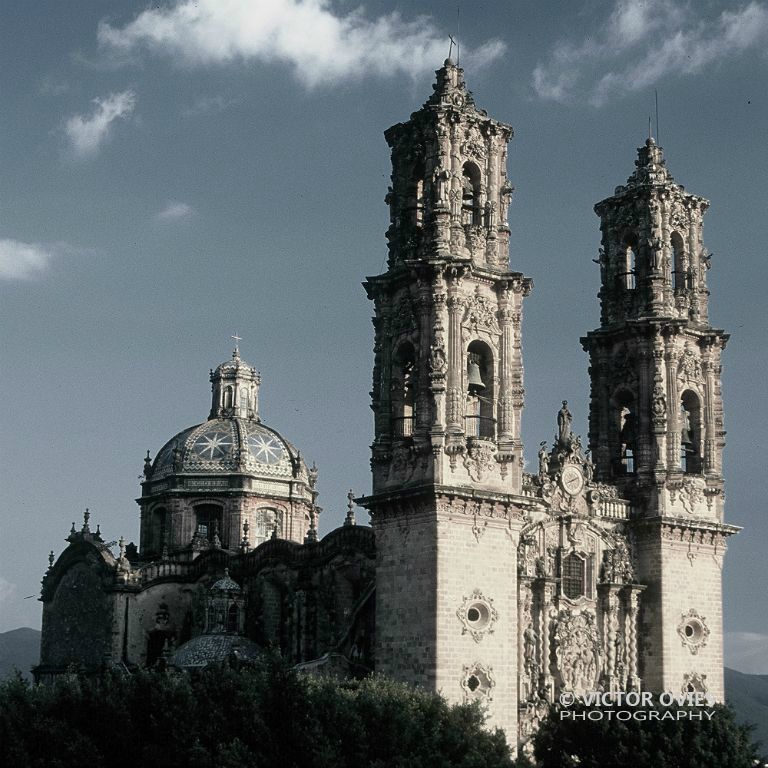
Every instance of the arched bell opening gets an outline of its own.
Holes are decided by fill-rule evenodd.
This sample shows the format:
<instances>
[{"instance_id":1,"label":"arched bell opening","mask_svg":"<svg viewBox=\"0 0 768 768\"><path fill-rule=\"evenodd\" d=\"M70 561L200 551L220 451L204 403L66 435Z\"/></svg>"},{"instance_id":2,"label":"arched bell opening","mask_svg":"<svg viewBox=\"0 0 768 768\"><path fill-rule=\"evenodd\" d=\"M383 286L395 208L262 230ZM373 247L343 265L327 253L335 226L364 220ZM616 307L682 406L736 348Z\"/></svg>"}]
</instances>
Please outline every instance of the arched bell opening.
<instances>
[{"instance_id":1,"label":"arched bell opening","mask_svg":"<svg viewBox=\"0 0 768 768\"><path fill-rule=\"evenodd\" d=\"M418 228L422 228L424 221L424 183L425 169L423 161L418 161L414 167L408 185L406 203L406 218L412 225Z\"/></svg>"},{"instance_id":2,"label":"arched bell opening","mask_svg":"<svg viewBox=\"0 0 768 768\"><path fill-rule=\"evenodd\" d=\"M638 236L633 232L629 231L624 234L622 241L622 262L620 265L620 272L625 288L629 290L636 288L637 282L638 256Z\"/></svg>"},{"instance_id":3,"label":"arched bell opening","mask_svg":"<svg viewBox=\"0 0 768 768\"><path fill-rule=\"evenodd\" d=\"M628 390L620 390L614 398L615 422L617 435L618 455L615 462L616 474L621 475L627 475L634 474L636 470L636 455L637 427L636 406L634 394Z\"/></svg>"},{"instance_id":4,"label":"arched bell opening","mask_svg":"<svg viewBox=\"0 0 768 768\"><path fill-rule=\"evenodd\" d=\"M702 470L701 435L701 407L698 395L689 389L682 393L680 407L680 458L682 471L687 474L700 474Z\"/></svg>"},{"instance_id":5,"label":"arched bell opening","mask_svg":"<svg viewBox=\"0 0 768 768\"><path fill-rule=\"evenodd\" d=\"M409 342L405 342L398 347L394 358L392 376L392 433L395 439L409 437L413 434L415 413L416 365L416 356L414 346Z\"/></svg>"},{"instance_id":6,"label":"arched bell opening","mask_svg":"<svg viewBox=\"0 0 768 768\"><path fill-rule=\"evenodd\" d=\"M482 341L476 340L469 344L467 351L466 384L466 397L467 403L465 419L465 431L468 437L473 437L495 439L496 421L494 416L495 410L494 371L493 354L489 345Z\"/></svg>"},{"instance_id":7,"label":"arched bell opening","mask_svg":"<svg viewBox=\"0 0 768 768\"><path fill-rule=\"evenodd\" d=\"M468 162L464 164L462 174L462 224L480 226L482 218L480 195L481 181L481 174L480 170L476 164L472 162Z\"/></svg>"},{"instance_id":8,"label":"arched bell opening","mask_svg":"<svg viewBox=\"0 0 768 768\"><path fill-rule=\"evenodd\" d=\"M683 238L678 232L673 232L671 236L671 241L673 253L673 288L676 293L684 290L688 287L688 275Z\"/></svg>"}]
</instances>

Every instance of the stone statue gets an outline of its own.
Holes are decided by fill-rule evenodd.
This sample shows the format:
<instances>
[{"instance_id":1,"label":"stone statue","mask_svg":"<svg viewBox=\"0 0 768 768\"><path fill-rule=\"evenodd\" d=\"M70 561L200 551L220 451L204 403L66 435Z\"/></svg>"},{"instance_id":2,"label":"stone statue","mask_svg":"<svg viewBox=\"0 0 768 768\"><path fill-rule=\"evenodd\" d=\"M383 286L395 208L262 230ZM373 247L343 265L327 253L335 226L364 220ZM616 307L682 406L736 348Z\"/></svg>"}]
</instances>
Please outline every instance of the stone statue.
<instances>
[{"instance_id":1,"label":"stone statue","mask_svg":"<svg viewBox=\"0 0 768 768\"><path fill-rule=\"evenodd\" d=\"M548 475L549 469L549 460L546 441L541 442L539 452L538 451L539 469L538 473L541 480Z\"/></svg>"},{"instance_id":2,"label":"stone statue","mask_svg":"<svg viewBox=\"0 0 768 768\"><path fill-rule=\"evenodd\" d=\"M558 433L558 444L563 448L568 448L570 441L571 432L572 416L567 406L567 402L565 399L562 403L562 407L558 413L557 417Z\"/></svg>"}]
</instances>

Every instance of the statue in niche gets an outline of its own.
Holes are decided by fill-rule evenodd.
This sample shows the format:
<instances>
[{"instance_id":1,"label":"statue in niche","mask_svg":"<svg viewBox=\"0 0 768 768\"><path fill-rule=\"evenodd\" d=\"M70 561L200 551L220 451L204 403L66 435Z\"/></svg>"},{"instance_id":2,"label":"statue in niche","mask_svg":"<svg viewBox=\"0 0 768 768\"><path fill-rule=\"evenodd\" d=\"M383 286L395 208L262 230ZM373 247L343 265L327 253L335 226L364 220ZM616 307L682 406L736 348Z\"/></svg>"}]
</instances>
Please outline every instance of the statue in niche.
<instances>
[{"instance_id":1,"label":"statue in niche","mask_svg":"<svg viewBox=\"0 0 768 768\"><path fill-rule=\"evenodd\" d=\"M567 449L569 447L571 434L572 415L568 409L566 399L562 403L562 407L558 413L557 417L558 433L558 445L563 448Z\"/></svg>"},{"instance_id":2,"label":"statue in niche","mask_svg":"<svg viewBox=\"0 0 768 768\"><path fill-rule=\"evenodd\" d=\"M525 671L532 679L539 668L536 662L536 650L537 634L530 624L524 632L524 649Z\"/></svg>"}]
</instances>

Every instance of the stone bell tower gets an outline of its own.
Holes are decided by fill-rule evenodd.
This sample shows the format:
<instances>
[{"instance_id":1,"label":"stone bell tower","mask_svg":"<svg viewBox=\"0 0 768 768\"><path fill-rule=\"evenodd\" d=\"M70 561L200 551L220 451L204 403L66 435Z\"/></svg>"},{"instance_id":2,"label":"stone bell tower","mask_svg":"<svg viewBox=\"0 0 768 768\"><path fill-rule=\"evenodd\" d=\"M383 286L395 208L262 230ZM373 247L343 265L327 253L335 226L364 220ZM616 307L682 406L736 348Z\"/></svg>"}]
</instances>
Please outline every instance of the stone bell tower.
<instances>
[{"instance_id":1,"label":"stone bell tower","mask_svg":"<svg viewBox=\"0 0 768 768\"><path fill-rule=\"evenodd\" d=\"M522 481L520 420L523 403L523 374L520 337L522 300L532 287L530 279L509 270L507 209L513 189L506 175L507 144L513 129L479 110L464 83L463 71L449 59L438 72L433 95L407 122L395 125L384 134L392 153L392 184L386 198L390 211L388 270L364 283L369 297L376 304L372 406L376 425L372 452L373 494L362 502L370 509L377 542L376 668L384 674L440 691L452 701L481 698L489 704L490 723L507 729L513 744L516 725L516 549L521 520L517 500Z\"/></svg>"},{"instance_id":2,"label":"stone bell tower","mask_svg":"<svg viewBox=\"0 0 768 768\"><path fill-rule=\"evenodd\" d=\"M613 195L594 206L601 219L602 241L599 256L601 280L601 326L581 340L590 357L591 396L589 438L597 479L618 485L637 511L633 522L639 580L647 585L641 621L643 676L647 688L658 690L702 689L719 698L723 697L721 575L726 537L739 529L723 524L722 454L724 438L720 356L729 336L709 325L706 275L711 258L702 241L702 216L710 204L677 184L667 170L661 149L650 137L638 151L635 171Z\"/></svg>"}]
</instances>

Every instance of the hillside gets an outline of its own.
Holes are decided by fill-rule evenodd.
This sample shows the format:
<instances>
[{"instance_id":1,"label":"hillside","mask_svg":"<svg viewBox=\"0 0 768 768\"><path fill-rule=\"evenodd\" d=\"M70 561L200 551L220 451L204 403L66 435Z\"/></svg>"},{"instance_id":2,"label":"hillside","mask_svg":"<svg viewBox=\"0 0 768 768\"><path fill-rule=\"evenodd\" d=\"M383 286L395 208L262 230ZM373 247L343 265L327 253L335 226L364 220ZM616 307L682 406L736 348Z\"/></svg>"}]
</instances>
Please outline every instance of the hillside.
<instances>
[{"instance_id":1,"label":"hillside","mask_svg":"<svg viewBox=\"0 0 768 768\"><path fill-rule=\"evenodd\" d=\"M768 756L768 675L745 674L725 667L725 680L726 700L733 708L739 722L752 723L756 725L753 735L754 740L761 742L761 754Z\"/></svg>"},{"instance_id":2,"label":"hillside","mask_svg":"<svg viewBox=\"0 0 768 768\"><path fill-rule=\"evenodd\" d=\"M31 679L30 668L39 662L40 631L29 628L20 628L0 634L0 679L8 676L13 673L14 669L18 669L27 679Z\"/></svg>"}]
</instances>

